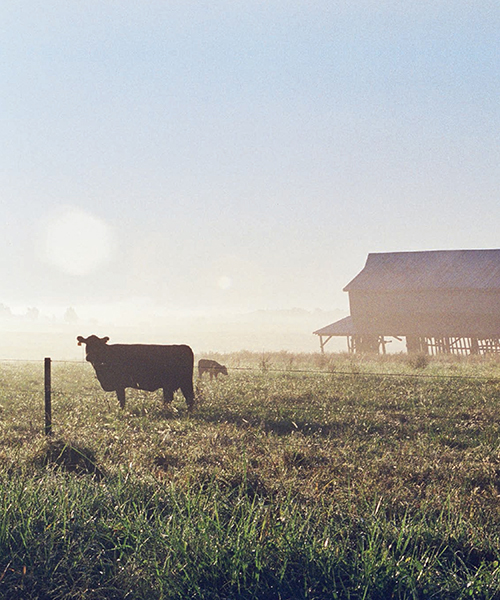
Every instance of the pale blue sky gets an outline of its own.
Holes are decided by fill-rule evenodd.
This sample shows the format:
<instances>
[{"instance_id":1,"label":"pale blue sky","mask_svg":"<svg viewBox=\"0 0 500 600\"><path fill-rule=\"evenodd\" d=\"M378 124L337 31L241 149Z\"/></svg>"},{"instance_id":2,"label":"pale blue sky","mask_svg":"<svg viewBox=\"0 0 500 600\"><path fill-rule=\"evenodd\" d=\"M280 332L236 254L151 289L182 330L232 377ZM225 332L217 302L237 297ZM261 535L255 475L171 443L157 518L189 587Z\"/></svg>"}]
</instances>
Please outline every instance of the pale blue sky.
<instances>
[{"instance_id":1,"label":"pale blue sky","mask_svg":"<svg viewBox=\"0 0 500 600\"><path fill-rule=\"evenodd\" d=\"M11 305L69 305L113 303L137 299L171 309L346 308L347 296L341 289L360 271L369 252L438 249L500 247L500 4L496 1L287 1L65 1L5 0L0 8L0 205L0 302Z\"/></svg>"}]
</instances>

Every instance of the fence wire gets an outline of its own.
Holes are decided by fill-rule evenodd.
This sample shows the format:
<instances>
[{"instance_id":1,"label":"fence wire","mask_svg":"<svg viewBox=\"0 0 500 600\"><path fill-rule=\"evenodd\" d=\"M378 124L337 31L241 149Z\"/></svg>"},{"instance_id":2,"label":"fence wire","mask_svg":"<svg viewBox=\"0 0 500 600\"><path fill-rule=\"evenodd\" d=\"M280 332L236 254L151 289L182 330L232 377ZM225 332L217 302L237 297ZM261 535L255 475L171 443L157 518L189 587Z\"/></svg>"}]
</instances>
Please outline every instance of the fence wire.
<instances>
[{"instance_id":1,"label":"fence wire","mask_svg":"<svg viewBox=\"0 0 500 600\"><path fill-rule=\"evenodd\" d=\"M234 371L241 372L250 372L262 374L275 373L289 374L318 375L357 377L394 378L423 379L443 379L485 381L489 383L500 383L500 377L487 375L443 374L427 373L417 372L413 373L399 372L381 372L357 370L339 370L334 367L327 370L317 369L303 369L283 367L279 368L275 367L250 366L244 367L226 365L228 372ZM43 365L43 359L14 359L2 358L0 363L14 364L19 363L38 364ZM51 359L51 364L73 364L91 368L90 364L84 360Z\"/></svg>"},{"instance_id":2,"label":"fence wire","mask_svg":"<svg viewBox=\"0 0 500 600\"><path fill-rule=\"evenodd\" d=\"M273 368L251 367L227 367L228 371L257 371L262 374L269 373L296 373L312 375L349 376L353 377L402 378L433 379L447 379L470 380L483 380L494 383L500 383L500 377L495 377L484 375L475 376L471 375L443 374L405 373L390 373L363 371L324 370L312 369L291 369L285 368L279 369Z\"/></svg>"}]
</instances>

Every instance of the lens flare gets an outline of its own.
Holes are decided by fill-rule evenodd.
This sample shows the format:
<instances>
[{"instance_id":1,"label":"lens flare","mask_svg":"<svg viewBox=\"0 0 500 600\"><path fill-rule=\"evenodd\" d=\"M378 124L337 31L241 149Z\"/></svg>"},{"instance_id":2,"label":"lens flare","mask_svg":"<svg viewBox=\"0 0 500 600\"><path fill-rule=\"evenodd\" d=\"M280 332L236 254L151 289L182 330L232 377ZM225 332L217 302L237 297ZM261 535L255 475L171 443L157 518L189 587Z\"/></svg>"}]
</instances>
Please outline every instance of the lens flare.
<instances>
[{"instance_id":1,"label":"lens flare","mask_svg":"<svg viewBox=\"0 0 500 600\"><path fill-rule=\"evenodd\" d=\"M66 273L75 276L84 276L96 270L111 259L113 247L111 228L101 219L78 208L66 208L49 217L46 223L44 233L44 258L48 263Z\"/></svg>"}]
</instances>

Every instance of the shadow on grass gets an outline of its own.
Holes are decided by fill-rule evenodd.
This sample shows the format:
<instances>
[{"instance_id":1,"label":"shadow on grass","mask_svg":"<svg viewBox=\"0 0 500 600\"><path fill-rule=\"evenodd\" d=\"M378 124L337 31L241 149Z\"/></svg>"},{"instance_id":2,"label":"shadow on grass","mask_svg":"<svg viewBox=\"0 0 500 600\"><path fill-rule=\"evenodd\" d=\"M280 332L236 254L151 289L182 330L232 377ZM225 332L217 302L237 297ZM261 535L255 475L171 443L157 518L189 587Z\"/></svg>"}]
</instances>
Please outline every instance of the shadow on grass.
<instances>
[{"instance_id":1,"label":"shadow on grass","mask_svg":"<svg viewBox=\"0 0 500 600\"><path fill-rule=\"evenodd\" d=\"M218 424L223 423L230 423L242 428L246 428L253 427L282 436L289 435L294 432L299 432L305 436L316 435L325 436L338 435L342 434L350 425L347 423L322 423L315 421L294 420L285 418L278 419L266 418L260 418L253 415L247 415L243 416L238 414L227 412L220 412L198 417L205 422Z\"/></svg>"},{"instance_id":2,"label":"shadow on grass","mask_svg":"<svg viewBox=\"0 0 500 600\"><path fill-rule=\"evenodd\" d=\"M389 420L369 419L362 417L345 418L337 421L323 422L312 419L295 419L291 417L274 418L270 416L259 416L251 414L234 413L229 411L216 411L209 414L199 413L194 417L201 421L217 424L226 423L235 425L241 429L257 428L267 433L273 433L279 436L286 436L296 432L300 433L305 436L338 437L344 436L348 433L362 439L377 437L384 438L411 439L423 432L428 433L428 427L424 424L413 423L410 419L402 418Z\"/></svg>"}]
</instances>

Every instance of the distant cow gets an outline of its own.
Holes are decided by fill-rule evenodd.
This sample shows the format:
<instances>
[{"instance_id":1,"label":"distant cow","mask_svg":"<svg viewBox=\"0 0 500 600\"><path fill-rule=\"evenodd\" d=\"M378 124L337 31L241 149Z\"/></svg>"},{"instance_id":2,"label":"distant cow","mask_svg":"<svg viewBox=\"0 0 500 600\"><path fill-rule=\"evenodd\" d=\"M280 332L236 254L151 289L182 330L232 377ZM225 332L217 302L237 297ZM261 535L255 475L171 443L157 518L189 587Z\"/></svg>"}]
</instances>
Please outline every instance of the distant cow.
<instances>
[{"instance_id":1,"label":"distant cow","mask_svg":"<svg viewBox=\"0 0 500 600\"><path fill-rule=\"evenodd\" d=\"M165 406L173 400L173 393L180 388L184 396L189 410L194 406L193 375L194 356L190 347L186 345L139 345L117 344L107 345L109 337L100 338L92 334L89 338L77 337L78 345L86 344L86 360L92 364L103 390L116 392L121 408L125 408L125 388L134 388L149 391L154 391L162 387Z\"/></svg>"},{"instance_id":2,"label":"distant cow","mask_svg":"<svg viewBox=\"0 0 500 600\"><path fill-rule=\"evenodd\" d=\"M206 372L210 374L210 379L213 379L213 377L217 378L219 374L228 375L227 368L214 360L204 359L200 359L198 363L198 374L200 379Z\"/></svg>"}]
</instances>

